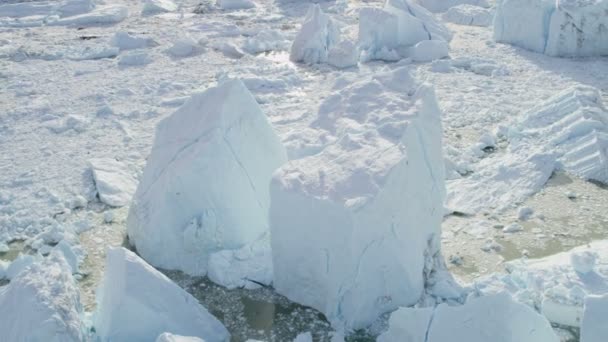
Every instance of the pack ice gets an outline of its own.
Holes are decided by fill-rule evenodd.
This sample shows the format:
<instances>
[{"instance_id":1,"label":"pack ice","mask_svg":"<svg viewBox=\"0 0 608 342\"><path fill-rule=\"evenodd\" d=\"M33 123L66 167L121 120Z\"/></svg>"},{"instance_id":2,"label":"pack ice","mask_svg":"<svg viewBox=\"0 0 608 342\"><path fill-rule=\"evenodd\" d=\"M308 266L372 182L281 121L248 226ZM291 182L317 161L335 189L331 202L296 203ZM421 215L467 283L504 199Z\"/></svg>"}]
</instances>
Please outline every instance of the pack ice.
<instances>
[{"instance_id":1,"label":"pack ice","mask_svg":"<svg viewBox=\"0 0 608 342\"><path fill-rule=\"evenodd\" d=\"M396 71L381 73L350 85L328 98L321 104L315 126L338 138L317 154L289 162L276 172L271 183L270 225L275 289L292 300L315 308L324 313L336 329L356 329L369 325L381 314L403 306L415 304L423 294L426 279L433 271L433 258L439 258L439 232L443 214L444 182L441 136L440 112L432 88L416 83L405 68Z\"/></svg>"},{"instance_id":2,"label":"pack ice","mask_svg":"<svg viewBox=\"0 0 608 342\"><path fill-rule=\"evenodd\" d=\"M470 176L448 181L448 208L473 214L484 208L493 208L499 211L523 200L540 190L555 170L560 169L584 179L608 183L608 113L602 103L598 89L586 86L577 86L565 90L528 111L507 130L506 137L509 143L506 153L495 153L483 159L473 168L474 173Z\"/></svg>"},{"instance_id":3,"label":"pack ice","mask_svg":"<svg viewBox=\"0 0 608 342\"><path fill-rule=\"evenodd\" d=\"M136 255L121 247L108 249L104 277L97 294L97 310L94 315L93 322L97 335L101 341L155 341L158 336L165 332L187 336L199 337L208 342L224 342L229 340L229 334L225 327L199 303L196 299Z\"/></svg>"},{"instance_id":4,"label":"pack ice","mask_svg":"<svg viewBox=\"0 0 608 342\"><path fill-rule=\"evenodd\" d=\"M407 57L409 48L424 40L438 40L449 42L453 35L443 24L439 23L429 11L419 5L406 0L386 0L383 9L373 8L362 8L360 12L359 29L359 44L363 53L362 60L372 60L376 59L387 60L397 60L403 57Z\"/></svg>"},{"instance_id":5,"label":"pack ice","mask_svg":"<svg viewBox=\"0 0 608 342\"><path fill-rule=\"evenodd\" d=\"M515 302L507 293L500 294L470 299L464 306L449 306L445 304L441 304L434 308L402 308L391 314L388 331L383 334L378 338L377 342L396 342L411 341L440 342L465 341L470 342L555 342L559 341L547 320L527 306Z\"/></svg>"},{"instance_id":6,"label":"pack ice","mask_svg":"<svg viewBox=\"0 0 608 342\"><path fill-rule=\"evenodd\" d=\"M286 153L279 139L251 94L240 80L227 80L217 86L193 96L176 112L158 125L154 144L133 200L127 222L128 236L142 257L155 266L170 269L178 269L193 275L204 275L207 271L209 254L219 251L239 249L255 241L268 231L269 185L272 172L286 161Z\"/></svg>"},{"instance_id":7,"label":"pack ice","mask_svg":"<svg viewBox=\"0 0 608 342\"><path fill-rule=\"evenodd\" d=\"M83 320L83 310L77 285L72 276L72 270L59 252L53 252L47 257L33 263L20 273L6 286L0 288L0 332L4 341L86 341L86 329Z\"/></svg>"},{"instance_id":8,"label":"pack ice","mask_svg":"<svg viewBox=\"0 0 608 342\"><path fill-rule=\"evenodd\" d=\"M508 43L551 56L595 56L608 55L608 14L608 0L502 0L498 5L494 25L494 36L496 41Z\"/></svg>"}]
</instances>

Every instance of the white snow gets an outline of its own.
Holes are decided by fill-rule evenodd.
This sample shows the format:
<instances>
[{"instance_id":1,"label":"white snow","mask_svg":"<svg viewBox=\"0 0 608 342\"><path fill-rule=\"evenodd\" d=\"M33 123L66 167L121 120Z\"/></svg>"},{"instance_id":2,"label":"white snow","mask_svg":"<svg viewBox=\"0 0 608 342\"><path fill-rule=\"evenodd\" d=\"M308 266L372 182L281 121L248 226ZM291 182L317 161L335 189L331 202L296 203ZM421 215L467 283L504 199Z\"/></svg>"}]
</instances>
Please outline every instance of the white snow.
<instances>
[{"instance_id":1,"label":"white snow","mask_svg":"<svg viewBox=\"0 0 608 342\"><path fill-rule=\"evenodd\" d=\"M442 16L445 21L461 25L480 26L486 27L492 24L494 16L493 10L466 4L465 4L452 7Z\"/></svg>"},{"instance_id":2,"label":"white snow","mask_svg":"<svg viewBox=\"0 0 608 342\"><path fill-rule=\"evenodd\" d=\"M168 12L173 12L177 10L178 6L171 0L143 0L143 5L141 15L151 15Z\"/></svg>"},{"instance_id":3,"label":"white snow","mask_svg":"<svg viewBox=\"0 0 608 342\"><path fill-rule=\"evenodd\" d=\"M117 64L122 67L144 66L152 62L152 60L146 52L135 51L133 52L129 52L125 54L121 54L118 60Z\"/></svg>"},{"instance_id":4,"label":"white snow","mask_svg":"<svg viewBox=\"0 0 608 342\"><path fill-rule=\"evenodd\" d=\"M259 32L254 36L246 39L243 45L243 50L251 54L257 54L262 52L275 51L280 51L289 49L290 45L289 41L286 38L280 31L274 30L264 29Z\"/></svg>"},{"instance_id":5,"label":"white snow","mask_svg":"<svg viewBox=\"0 0 608 342\"><path fill-rule=\"evenodd\" d=\"M286 161L286 153L281 143L253 97L240 80L226 80L218 86L193 96L176 112L161 122L157 129L155 142L133 201L127 224L129 237L141 255L153 265L170 269L178 269L194 275L204 275L207 270L208 257L212 253L227 249L238 249L260 238L269 229L267 213L270 199L268 188L272 172Z\"/></svg>"},{"instance_id":6,"label":"white snow","mask_svg":"<svg viewBox=\"0 0 608 342\"><path fill-rule=\"evenodd\" d=\"M68 341L86 341L86 330L83 318L83 309L81 304L79 291L71 273L71 269L60 254L51 253L50 256L32 264L11 280L8 285L0 288L0 332L2 332L2 340L9 341L49 341L53 342Z\"/></svg>"},{"instance_id":7,"label":"white snow","mask_svg":"<svg viewBox=\"0 0 608 342\"><path fill-rule=\"evenodd\" d=\"M414 45L414 46L409 49L409 56L413 61L418 62L427 62L443 58L448 57L449 53L449 46L447 42L442 40L424 40Z\"/></svg>"},{"instance_id":8,"label":"white snow","mask_svg":"<svg viewBox=\"0 0 608 342\"><path fill-rule=\"evenodd\" d=\"M451 32L434 18L432 14L422 7L407 0L386 0L383 9L371 8L364 8L360 9L359 30L359 46L365 53L365 60L379 59L394 60L394 55L405 55L403 50L425 40L442 40L448 42L453 38Z\"/></svg>"},{"instance_id":9,"label":"white snow","mask_svg":"<svg viewBox=\"0 0 608 342\"><path fill-rule=\"evenodd\" d=\"M323 63L327 62L330 48L339 41L339 30L331 17L323 12L318 4L313 4L309 9L305 17L300 30L297 34L292 44L290 52L290 60L294 62L300 62L308 64Z\"/></svg>"},{"instance_id":10,"label":"white snow","mask_svg":"<svg viewBox=\"0 0 608 342\"><path fill-rule=\"evenodd\" d=\"M118 47L122 51L124 50L137 49L156 46L157 45L155 41L151 38L144 37L132 35L124 31L120 31L115 33L110 42L112 46Z\"/></svg>"},{"instance_id":11,"label":"white snow","mask_svg":"<svg viewBox=\"0 0 608 342\"><path fill-rule=\"evenodd\" d=\"M125 206L129 204L137 186L137 181L134 177L132 172L123 163L111 158L94 158L89 160L89 164L91 168L99 198L104 203L110 206L117 207Z\"/></svg>"},{"instance_id":12,"label":"white snow","mask_svg":"<svg viewBox=\"0 0 608 342\"><path fill-rule=\"evenodd\" d=\"M471 5L486 8L490 6L487 0L414 0L419 4L427 9L432 12L444 12L447 10L456 6L465 5Z\"/></svg>"},{"instance_id":13,"label":"white snow","mask_svg":"<svg viewBox=\"0 0 608 342\"><path fill-rule=\"evenodd\" d=\"M481 278L474 283L475 290L484 293L492 293L504 291L508 291L519 301L539 310L552 322L559 324L578 327L581 323L584 301L587 296L594 295L603 295L608 293L608 241L602 240L545 258L533 260L520 260L507 263L508 274L496 274Z\"/></svg>"},{"instance_id":14,"label":"white snow","mask_svg":"<svg viewBox=\"0 0 608 342\"><path fill-rule=\"evenodd\" d=\"M608 11L608 0L595 0L591 1L583 0L503 0L498 4L494 26L494 36L496 41L508 43L551 56L593 56L608 55L608 31L604 28L608 27L608 16L601 14Z\"/></svg>"},{"instance_id":15,"label":"white snow","mask_svg":"<svg viewBox=\"0 0 608 342\"><path fill-rule=\"evenodd\" d=\"M601 342L605 341L608 334L608 326L605 319L608 315L608 295L601 296L590 296L585 299L585 309L581 329L581 335L580 342Z\"/></svg>"},{"instance_id":16,"label":"white snow","mask_svg":"<svg viewBox=\"0 0 608 342\"><path fill-rule=\"evenodd\" d=\"M439 257L438 237L443 213L442 206L444 193L440 114L433 90L414 81L406 70L402 68L353 83L328 98L322 103L314 126L341 137L318 154L289 162L276 172L271 185L271 202L270 217L275 289L292 300L322 311L335 328L355 329L367 326L381 314L403 305L412 305L420 299L428 275L433 269L433 258Z\"/></svg>"},{"instance_id":17,"label":"white snow","mask_svg":"<svg viewBox=\"0 0 608 342\"><path fill-rule=\"evenodd\" d=\"M163 333L156 338L156 342L205 342L205 341L197 337L187 336L176 335L171 333Z\"/></svg>"},{"instance_id":18,"label":"white snow","mask_svg":"<svg viewBox=\"0 0 608 342\"><path fill-rule=\"evenodd\" d=\"M383 334L378 338L378 342L393 342L414 341L437 342L465 341L470 342L555 342L559 341L547 320L527 306L514 302L508 294L499 294L469 299L466 304L459 306L450 306L446 304L441 304L434 308L402 308L391 314L388 331Z\"/></svg>"},{"instance_id":19,"label":"white snow","mask_svg":"<svg viewBox=\"0 0 608 342\"><path fill-rule=\"evenodd\" d=\"M255 3L253 1L249 0L217 0L217 3L219 7L225 10L251 9L252 8L256 7Z\"/></svg>"},{"instance_id":20,"label":"white snow","mask_svg":"<svg viewBox=\"0 0 608 342\"><path fill-rule=\"evenodd\" d=\"M170 331L174 334L199 337L209 342L227 342L230 336L224 326L201 305L196 299L136 255L121 247L108 249L104 277L97 294L97 308L93 318L93 323L97 334L101 341L153 341L164 332Z\"/></svg>"}]
</instances>

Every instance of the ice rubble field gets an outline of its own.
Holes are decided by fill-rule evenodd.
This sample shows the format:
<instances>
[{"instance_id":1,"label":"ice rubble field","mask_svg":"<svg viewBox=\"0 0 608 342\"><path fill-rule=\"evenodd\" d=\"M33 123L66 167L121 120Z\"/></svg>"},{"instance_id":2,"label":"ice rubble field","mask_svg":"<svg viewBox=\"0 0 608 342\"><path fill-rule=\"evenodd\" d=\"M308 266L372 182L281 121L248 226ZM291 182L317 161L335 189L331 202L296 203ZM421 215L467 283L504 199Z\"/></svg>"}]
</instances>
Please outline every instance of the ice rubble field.
<instances>
[{"instance_id":1,"label":"ice rubble field","mask_svg":"<svg viewBox=\"0 0 608 342\"><path fill-rule=\"evenodd\" d=\"M234 0L24 1L9 0L0 6L0 340L15 341L355 341L569 341L598 342L608 340L605 319L608 309L608 190L608 58L608 21L606 0L500 0L334 1L313 6L306 1ZM582 59L553 57L596 56Z\"/></svg>"}]
</instances>

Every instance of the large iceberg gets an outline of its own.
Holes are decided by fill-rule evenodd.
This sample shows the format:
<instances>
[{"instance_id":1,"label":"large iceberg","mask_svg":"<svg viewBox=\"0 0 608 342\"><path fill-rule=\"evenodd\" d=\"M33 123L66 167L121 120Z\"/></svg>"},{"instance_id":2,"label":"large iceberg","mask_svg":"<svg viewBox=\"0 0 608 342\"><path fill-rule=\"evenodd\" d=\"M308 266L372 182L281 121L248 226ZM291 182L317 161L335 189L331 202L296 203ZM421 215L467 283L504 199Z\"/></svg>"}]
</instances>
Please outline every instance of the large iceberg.
<instances>
[{"instance_id":1,"label":"large iceberg","mask_svg":"<svg viewBox=\"0 0 608 342\"><path fill-rule=\"evenodd\" d=\"M101 341L155 341L160 334L169 331L175 334L199 337L208 342L227 342L230 336L226 328L191 295L133 253L123 248L110 248L107 252L107 258L104 277L97 294L97 308L93 321L96 333Z\"/></svg>"},{"instance_id":2,"label":"large iceberg","mask_svg":"<svg viewBox=\"0 0 608 342\"><path fill-rule=\"evenodd\" d=\"M269 185L273 171L286 161L286 153L278 137L252 95L240 80L227 80L218 86L193 96L175 113L161 122L158 126L154 145L133 200L127 222L128 236L142 257L155 266L170 269L178 269L193 275L206 275L209 254L222 250L235 250L254 242L268 231Z\"/></svg>"},{"instance_id":3,"label":"large iceberg","mask_svg":"<svg viewBox=\"0 0 608 342\"><path fill-rule=\"evenodd\" d=\"M438 105L432 88L415 82L405 68L393 72L381 73L350 85L325 100L321 105L315 126L339 138L318 154L289 162L275 173L271 186L270 220L275 289L292 300L322 311L337 329L356 329L369 325L381 314L419 301L425 289L425 282L435 270L434 263L439 256L440 225L443 215L444 177L441 141L442 132Z\"/></svg>"},{"instance_id":4,"label":"large iceberg","mask_svg":"<svg viewBox=\"0 0 608 342\"><path fill-rule=\"evenodd\" d=\"M83 308L80 302L80 294L76 283L72 276L72 270L60 253L53 252L50 256L32 264L20 273L6 286L0 288L0 331L2 341L47 341L51 342L86 341L86 329L83 319Z\"/></svg>"},{"instance_id":5,"label":"large iceberg","mask_svg":"<svg viewBox=\"0 0 608 342\"><path fill-rule=\"evenodd\" d=\"M391 314L388 331L378 337L378 342L396 342L411 341L440 342L465 341L470 342L555 342L559 341L547 320L527 306L514 302L509 295L505 293L471 299L463 306L449 306L445 304L441 304L433 308L402 308Z\"/></svg>"},{"instance_id":6,"label":"large iceberg","mask_svg":"<svg viewBox=\"0 0 608 342\"><path fill-rule=\"evenodd\" d=\"M323 13L319 5L317 4L311 6L306 15L304 21L300 30L297 34L291 47L290 56L290 60L294 62L300 62L308 64L322 63L327 62L330 49L334 44L338 43L339 33L338 29L334 22L327 14Z\"/></svg>"},{"instance_id":7,"label":"large iceberg","mask_svg":"<svg viewBox=\"0 0 608 342\"><path fill-rule=\"evenodd\" d=\"M401 56L407 56L407 49L419 42L425 40L442 40L448 42L453 38L451 32L442 24L435 19L432 13L415 3L410 3L410 0L387 0L383 9L373 8L362 8L360 12L359 27L359 44L364 53L364 59L383 59L388 60L397 59Z\"/></svg>"},{"instance_id":8,"label":"large iceberg","mask_svg":"<svg viewBox=\"0 0 608 342\"><path fill-rule=\"evenodd\" d=\"M496 41L508 43L552 56L595 56L608 55L608 14L608 0L502 0L498 5L494 25L494 36Z\"/></svg>"}]
</instances>

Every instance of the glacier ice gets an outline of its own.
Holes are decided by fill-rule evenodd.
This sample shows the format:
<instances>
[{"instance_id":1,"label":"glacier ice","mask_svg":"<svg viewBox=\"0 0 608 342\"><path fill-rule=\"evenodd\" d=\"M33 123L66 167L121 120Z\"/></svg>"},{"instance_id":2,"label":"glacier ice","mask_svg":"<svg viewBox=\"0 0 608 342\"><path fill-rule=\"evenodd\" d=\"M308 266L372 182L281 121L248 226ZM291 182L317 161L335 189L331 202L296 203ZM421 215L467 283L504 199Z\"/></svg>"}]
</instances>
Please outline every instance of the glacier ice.
<instances>
[{"instance_id":1,"label":"glacier ice","mask_svg":"<svg viewBox=\"0 0 608 342\"><path fill-rule=\"evenodd\" d=\"M604 342L608 336L608 326L606 323L606 317L608 317L608 294L601 296L590 296L585 299L585 309L581 327L581 337L580 342Z\"/></svg>"},{"instance_id":2,"label":"glacier ice","mask_svg":"<svg viewBox=\"0 0 608 342\"><path fill-rule=\"evenodd\" d=\"M453 38L451 32L442 24L436 20L432 14L422 7L407 0L386 0L383 9L373 8L362 8L360 12L359 25L359 45L365 56L364 60L382 59L387 60L393 60L395 55L405 55L404 50L424 40L442 40L448 42ZM390 50L393 54L387 54Z\"/></svg>"},{"instance_id":3,"label":"glacier ice","mask_svg":"<svg viewBox=\"0 0 608 342\"><path fill-rule=\"evenodd\" d=\"M318 4L314 4L309 9L304 19L301 29L297 34L292 44L290 52L290 60L294 62L300 62L308 64L324 63L327 62L329 53L331 47L338 42L339 36L338 28L330 16L324 13Z\"/></svg>"},{"instance_id":4,"label":"glacier ice","mask_svg":"<svg viewBox=\"0 0 608 342\"><path fill-rule=\"evenodd\" d=\"M414 341L437 342L465 341L470 342L485 342L489 341L498 342L558 342L559 340L546 319L527 306L515 302L508 294L503 293L476 298L469 299L466 304L459 306L450 306L446 304L441 304L435 307L419 308L402 308L391 314L388 331L383 334L378 338L378 342L393 342Z\"/></svg>"},{"instance_id":5,"label":"glacier ice","mask_svg":"<svg viewBox=\"0 0 608 342\"><path fill-rule=\"evenodd\" d=\"M89 160L89 164L91 168L97 191L99 197L102 202L110 206L119 207L129 204L137 186L137 182L132 173L123 163L111 158L94 158Z\"/></svg>"},{"instance_id":6,"label":"glacier ice","mask_svg":"<svg viewBox=\"0 0 608 342\"><path fill-rule=\"evenodd\" d=\"M493 10L471 5L464 4L452 7L442 16L445 21L461 25L478 26L486 27L491 25L494 17Z\"/></svg>"},{"instance_id":7,"label":"glacier ice","mask_svg":"<svg viewBox=\"0 0 608 342\"><path fill-rule=\"evenodd\" d=\"M269 184L273 171L286 161L286 153L278 137L252 95L240 80L226 80L218 86L194 95L175 113L162 121L157 128L154 144L133 200L127 222L128 236L142 257L155 266L170 269L178 269L193 275L206 275L209 255L220 250L235 250L255 241L268 231Z\"/></svg>"},{"instance_id":8,"label":"glacier ice","mask_svg":"<svg viewBox=\"0 0 608 342\"><path fill-rule=\"evenodd\" d=\"M456 6L463 5L471 5L486 8L490 6L487 0L414 0L419 4L427 9L432 12L444 12Z\"/></svg>"},{"instance_id":9,"label":"glacier ice","mask_svg":"<svg viewBox=\"0 0 608 342\"><path fill-rule=\"evenodd\" d=\"M154 341L161 333L169 331L175 334L199 337L209 342L227 342L230 336L226 328L191 295L133 253L123 248L108 248L104 277L97 294L97 308L93 318L93 324L100 341Z\"/></svg>"},{"instance_id":10,"label":"glacier ice","mask_svg":"<svg viewBox=\"0 0 608 342\"><path fill-rule=\"evenodd\" d=\"M494 25L494 36L496 41L508 43L551 56L579 57L584 56L597 56L608 55L608 14L608 0L502 0L498 5Z\"/></svg>"},{"instance_id":11,"label":"glacier ice","mask_svg":"<svg viewBox=\"0 0 608 342\"><path fill-rule=\"evenodd\" d=\"M349 330L367 326L381 314L403 306L415 304L423 294L426 278L434 271L432 262L439 254L439 236L443 210L444 183L440 113L432 88L417 83L403 67L393 72L380 73L352 84L326 99L320 107L315 126L339 137L335 143L331 143L318 154L291 161L276 171L271 184L270 227L275 289L292 300L316 308L325 314L335 328Z\"/></svg>"},{"instance_id":12,"label":"glacier ice","mask_svg":"<svg viewBox=\"0 0 608 342\"><path fill-rule=\"evenodd\" d=\"M80 294L76 283L72 276L71 268L59 253L53 252L47 257L33 263L20 273L6 286L0 288L0 331L2 335L1 339L5 341L48 341L52 342L75 341L86 341L86 329L83 319L83 308L80 302Z\"/></svg>"}]
</instances>

